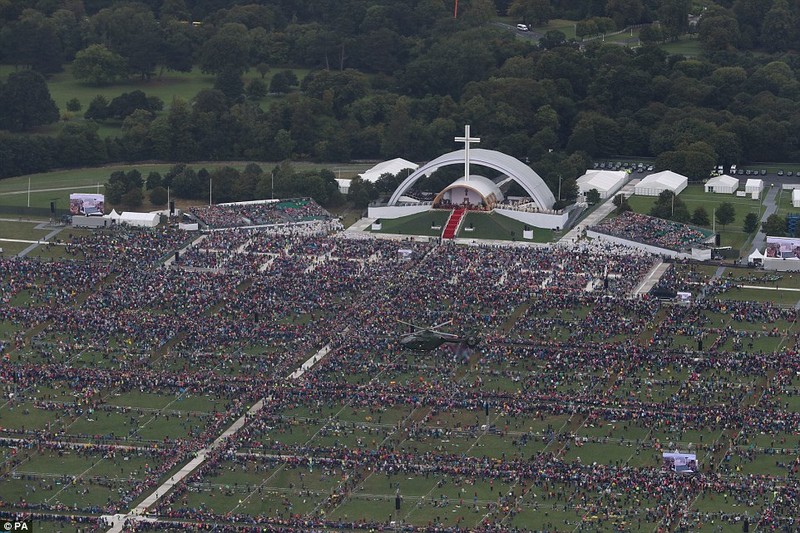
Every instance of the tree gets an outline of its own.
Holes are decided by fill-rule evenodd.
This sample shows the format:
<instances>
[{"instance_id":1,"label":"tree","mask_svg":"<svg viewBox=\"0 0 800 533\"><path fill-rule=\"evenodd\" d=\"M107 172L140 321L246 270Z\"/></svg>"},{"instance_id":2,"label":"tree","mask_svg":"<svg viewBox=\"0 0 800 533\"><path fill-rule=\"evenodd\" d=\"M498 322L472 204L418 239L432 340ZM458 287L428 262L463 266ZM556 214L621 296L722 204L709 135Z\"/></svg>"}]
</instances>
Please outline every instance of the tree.
<instances>
[{"instance_id":1,"label":"tree","mask_svg":"<svg viewBox=\"0 0 800 533\"><path fill-rule=\"evenodd\" d=\"M743 231L746 233L751 233L755 231L758 227L758 216L753 212L747 214L744 220L743 227Z\"/></svg>"},{"instance_id":2,"label":"tree","mask_svg":"<svg viewBox=\"0 0 800 533\"><path fill-rule=\"evenodd\" d=\"M122 195L121 202L123 205L134 208L137 208L141 206L143 202L143 194L140 188L133 188L128 191Z\"/></svg>"},{"instance_id":3,"label":"tree","mask_svg":"<svg viewBox=\"0 0 800 533\"><path fill-rule=\"evenodd\" d=\"M546 24L553 15L549 0L514 0L508 9L508 15L527 24L531 24L535 26L542 26Z\"/></svg>"},{"instance_id":4,"label":"tree","mask_svg":"<svg viewBox=\"0 0 800 533\"><path fill-rule=\"evenodd\" d=\"M72 112L76 112L80 111L82 106L81 105L80 101L76 98L72 98L67 102L66 107L68 111Z\"/></svg>"},{"instance_id":5,"label":"tree","mask_svg":"<svg viewBox=\"0 0 800 533\"><path fill-rule=\"evenodd\" d=\"M261 77L262 81L266 75L270 70L270 68L268 64L263 62L261 62L256 65L256 69L259 73Z\"/></svg>"},{"instance_id":6,"label":"tree","mask_svg":"<svg viewBox=\"0 0 800 533\"><path fill-rule=\"evenodd\" d=\"M4 26L0 32L0 47L7 51L6 55L8 60L16 65L28 66L41 73L48 74L60 71L64 56L62 43L58 35L58 29L53 20L47 17L37 9L23 9L17 20Z\"/></svg>"},{"instance_id":7,"label":"tree","mask_svg":"<svg viewBox=\"0 0 800 533\"><path fill-rule=\"evenodd\" d=\"M362 180L360 177L356 176L350 183L347 198L356 208L362 209L367 207L371 201L377 199L379 196L379 192L371 182Z\"/></svg>"},{"instance_id":8,"label":"tree","mask_svg":"<svg viewBox=\"0 0 800 533\"><path fill-rule=\"evenodd\" d=\"M566 35L559 30L548 30L545 34L539 41L541 47L545 49L551 49L560 46L564 45L566 42Z\"/></svg>"},{"instance_id":9,"label":"tree","mask_svg":"<svg viewBox=\"0 0 800 533\"><path fill-rule=\"evenodd\" d=\"M129 93L124 93L117 97L111 100L106 109L106 118L124 119L140 109L154 114L154 113L163 109L163 102L156 96L147 97L145 93L140 90L135 90Z\"/></svg>"},{"instance_id":10,"label":"tree","mask_svg":"<svg viewBox=\"0 0 800 533\"><path fill-rule=\"evenodd\" d=\"M244 25L235 23L227 23L217 33L205 42L200 53L200 65L203 72L219 74L225 70L230 70L241 75L247 68L249 61L251 42L247 29Z\"/></svg>"},{"instance_id":11,"label":"tree","mask_svg":"<svg viewBox=\"0 0 800 533\"><path fill-rule=\"evenodd\" d=\"M678 36L688 32L689 27L688 22L688 16L691 8L692 0L663 0L658 10L658 19L662 26L662 30L666 38L677 40Z\"/></svg>"},{"instance_id":12,"label":"tree","mask_svg":"<svg viewBox=\"0 0 800 533\"><path fill-rule=\"evenodd\" d=\"M595 205L601 200L599 191L594 188L586 192L586 198L588 205Z\"/></svg>"},{"instance_id":13,"label":"tree","mask_svg":"<svg viewBox=\"0 0 800 533\"><path fill-rule=\"evenodd\" d=\"M631 24L637 24L640 20L644 9L641 0L608 0L606 8L607 15L614 19L617 27L623 28Z\"/></svg>"},{"instance_id":14,"label":"tree","mask_svg":"<svg viewBox=\"0 0 800 533\"><path fill-rule=\"evenodd\" d=\"M628 211L632 211L632 209L628 202L627 197L623 194L620 193L615 196L613 200L613 203L616 207L615 213L618 215L624 212Z\"/></svg>"},{"instance_id":15,"label":"tree","mask_svg":"<svg viewBox=\"0 0 800 533\"><path fill-rule=\"evenodd\" d=\"M660 26L656 24L650 24L641 28L639 38L642 43L656 43L660 42L664 40L664 36Z\"/></svg>"},{"instance_id":16,"label":"tree","mask_svg":"<svg viewBox=\"0 0 800 533\"><path fill-rule=\"evenodd\" d=\"M253 100L260 100L264 98L267 94L268 90L266 83L260 79L252 79L247 86L246 91L248 99Z\"/></svg>"},{"instance_id":17,"label":"tree","mask_svg":"<svg viewBox=\"0 0 800 533\"><path fill-rule=\"evenodd\" d=\"M161 59L164 40L158 23L149 7L142 3L122 3L101 10L91 18L91 24L94 31L96 41L105 43L108 48L125 59L131 72L140 74L142 79L147 79L151 76Z\"/></svg>"},{"instance_id":18,"label":"tree","mask_svg":"<svg viewBox=\"0 0 800 533\"><path fill-rule=\"evenodd\" d=\"M102 95L97 95L90 103L84 115L86 119L98 121L108 119L108 100Z\"/></svg>"},{"instance_id":19,"label":"tree","mask_svg":"<svg viewBox=\"0 0 800 533\"><path fill-rule=\"evenodd\" d=\"M720 224L725 228L726 225L731 223L735 221L735 209L733 205L729 202L723 202L716 210L715 215L716 221Z\"/></svg>"},{"instance_id":20,"label":"tree","mask_svg":"<svg viewBox=\"0 0 800 533\"><path fill-rule=\"evenodd\" d=\"M44 77L40 73L30 70L24 70L10 74L6 83L0 86L0 129L7 129L13 131L25 131L34 127L55 122L59 119L59 110L51 96Z\"/></svg>"},{"instance_id":21,"label":"tree","mask_svg":"<svg viewBox=\"0 0 800 533\"><path fill-rule=\"evenodd\" d=\"M710 226L710 218L706 209L702 206L698 206L694 211L691 218L691 223L698 226Z\"/></svg>"},{"instance_id":22,"label":"tree","mask_svg":"<svg viewBox=\"0 0 800 533\"><path fill-rule=\"evenodd\" d=\"M156 171L151 171L148 175L146 182L146 189L151 191L156 188L162 187L164 181L160 173Z\"/></svg>"},{"instance_id":23,"label":"tree","mask_svg":"<svg viewBox=\"0 0 800 533\"><path fill-rule=\"evenodd\" d=\"M149 194L150 202L155 206L162 206L166 204L168 199L168 192L163 186L159 186L152 189Z\"/></svg>"},{"instance_id":24,"label":"tree","mask_svg":"<svg viewBox=\"0 0 800 533\"><path fill-rule=\"evenodd\" d=\"M222 92L225 96L228 103L231 104L241 101L244 93L244 86L240 72L235 69L224 69L218 74L214 84L214 88Z\"/></svg>"},{"instance_id":25,"label":"tree","mask_svg":"<svg viewBox=\"0 0 800 533\"><path fill-rule=\"evenodd\" d=\"M786 232L786 218L775 214L768 216L767 221L762 224L762 232L769 236L785 236Z\"/></svg>"},{"instance_id":26,"label":"tree","mask_svg":"<svg viewBox=\"0 0 800 533\"><path fill-rule=\"evenodd\" d=\"M103 85L111 83L127 75L127 62L123 57L110 50L101 44L94 44L76 53L72 66L73 75L76 79L85 80L94 85Z\"/></svg>"},{"instance_id":27,"label":"tree","mask_svg":"<svg viewBox=\"0 0 800 533\"><path fill-rule=\"evenodd\" d=\"M293 72L294 71L287 70L274 74L270 82L270 93L287 93L290 91L292 86L297 84L297 79Z\"/></svg>"},{"instance_id":28,"label":"tree","mask_svg":"<svg viewBox=\"0 0 800 533\"><path fill-rule=\"evenodd\" d=\"M733 13L718 6L712 6L703 14L698 25L698 36L700 41L706 50L725 50L738 47L740 38L739 24Z\"/></svg>"},{"instance_id":29,"label":"tree","mask_svg":"<svg viewBox=\"0 0 800 533\"><path fill-rule=\"evenodd\" d=\"M650 212L650 216L682 222L688 222L690 218L688 208L683 200L678 197L671 191L665 190L660 193L653 207Z\"/></svg>"},{"instance_id":30,"label":"tree","mask_svg":"<svg viewBox=\"0 0 800 533\"><path fill-rule=\"evenodd\" d=\"M762 40L765 48L771 52L776 52L785 51L794 47L795 41L797 35L796 24L796 20L788 6L785 0L775 0L772 7L765 15L761 30Z\"/></svg>"}]
</instances>

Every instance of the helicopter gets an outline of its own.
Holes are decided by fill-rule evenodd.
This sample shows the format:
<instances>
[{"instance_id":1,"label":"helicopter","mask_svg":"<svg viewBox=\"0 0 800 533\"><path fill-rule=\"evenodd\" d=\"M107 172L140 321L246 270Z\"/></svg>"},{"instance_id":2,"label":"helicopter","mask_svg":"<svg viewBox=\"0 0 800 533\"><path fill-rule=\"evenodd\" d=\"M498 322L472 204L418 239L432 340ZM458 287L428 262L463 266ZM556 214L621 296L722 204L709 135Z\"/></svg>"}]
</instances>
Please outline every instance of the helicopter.
<instances>
[{"instance_id":1,"label":"helicopter","mask_svg":"<svg viewBox=\"0 0 800 533\"><path fill-rule=\"evenodd\" d=\"M430 327L421 327L411 323L400 320L397 322L412 327L414 330L401 336L400 343L402 347L409 350L422 351L432 351L444 344L450 344L456 346L457 351L462 351L466 348L471 349L478 345L478 338L473 334L462 336L456 334L439 331L440 328L450 324L454 321L452 319Z\"/></svg>"}]
</instances>

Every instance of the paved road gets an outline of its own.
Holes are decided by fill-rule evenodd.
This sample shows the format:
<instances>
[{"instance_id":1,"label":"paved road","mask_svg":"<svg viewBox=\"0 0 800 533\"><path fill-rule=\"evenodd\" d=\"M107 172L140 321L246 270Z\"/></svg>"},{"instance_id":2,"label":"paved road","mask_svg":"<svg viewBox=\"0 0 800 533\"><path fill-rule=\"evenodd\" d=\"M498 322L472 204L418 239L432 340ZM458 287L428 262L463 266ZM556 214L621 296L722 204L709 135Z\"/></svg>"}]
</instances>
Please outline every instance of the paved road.
<instances>
[{"instance_id":1,"label":"paved road","mask_svg":"<svg viewBox=\"0 0 800 533\"><path fill-rule=\"evenodd\" d=\"M638 177L629 180L617 193L607 199L562 237L558 242L565 243L569 243L577 241L585 228L597 224L611 213L615 208L613 201L614 196L618 194L624 194L627 198L633 194L635 185L641 181Z\"/></svg>"},{"instance_id":2,"label":"paved road","mask_svg":"<svg viewBox=\"0 0 800 533\"><path fill-rule=\"evenodd\" d=\"M777 208L777 196L781 189L780 185L776 185L767 189L763 202L764 209L761 221L762 223L766 221L768 217L776 212ZM759 224L759 229L752 241L749 254L756 249L762 250L766 245L766 236L763 232Z\"/></svg>"},{"instance_id":3,"label":"paved road","mask_svg":"<svg viewBox=\"0 0 800 533\"><path fill-rule=\"evenodd\" d=\"M29 192L27 189L23 190L13 191L0 193L0 196L27 194L28 192L33 193L50 192L71 190L80 189L89 189L87 188L97 189L99 185L95 184L93 185L75 186L55 188L37 189L31 189Z\"/></svg>"}]
</instances>

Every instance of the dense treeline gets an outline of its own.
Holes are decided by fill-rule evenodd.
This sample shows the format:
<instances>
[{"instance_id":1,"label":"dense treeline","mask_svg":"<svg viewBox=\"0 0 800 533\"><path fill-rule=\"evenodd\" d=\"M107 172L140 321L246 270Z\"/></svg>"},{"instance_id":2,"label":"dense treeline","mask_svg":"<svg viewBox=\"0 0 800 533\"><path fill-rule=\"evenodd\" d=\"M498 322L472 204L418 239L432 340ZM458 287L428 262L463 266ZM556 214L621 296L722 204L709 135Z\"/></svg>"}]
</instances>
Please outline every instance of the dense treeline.
<instances>
[{"instance_id":1,"label":"dense treeline","mask_svg":"<svg viewBox=\"0 0 800 533\"><path fill-rule=\"evenodd\" d=\"M87 83L106 83L132 75L148 79L165 69L186 70L195 65L217 76L217 83L188 101L165 102L166 112L144 94L128 95L115 116L124 119L119 137L101 139L93 122L69 122L56 137L13 133L0 134L0 173L7 176L81 164L149 159L182 161L246 159L255 160L313 159L323 161L401 157L425 161L453 148L452 137L468 122L482 139L481 147L498 149L529 162L555 189L560 176L569 180L583 171L592 158L624 154L655 157L658 165L702 179L714 165L748 161L794 160L800 158L800 85L797 80L798 59L793 53L800 32L779 28L779 22L796 23L800 0L720 0L709 3L693 30L706 51L702 58L669 57L656 43L690 31L690 0L510 0L461 0L458 20L452 18L452 2L433 0L266 1L261 4L239 5L171 0L136 3L61 1L45 4L8 1L0 10L3 61L29 67L12 74L0 89L0 125L15 133L53 121L58 116L38 74L58 70L64 60L75 59L71 68L85 69ZM643 36L648 43L633 50L597 40L581 46L552 31L537 43L491 23L498 13L538 24L556 16L580 19L583 33L591 33L591 24L616 28L659 20ZM287 94L264 112L256 102L265 87L245 87L240 74L253 66L263 73L281 69L280 85L271 90ZM315 69L300 82L284 69L288 64ZM100 121L111 102L91 102L89 117ZM39 105L31 106L31 94L39 94ZM130 102L142 102L134 111Z\"/></svg>"}]
</instances>

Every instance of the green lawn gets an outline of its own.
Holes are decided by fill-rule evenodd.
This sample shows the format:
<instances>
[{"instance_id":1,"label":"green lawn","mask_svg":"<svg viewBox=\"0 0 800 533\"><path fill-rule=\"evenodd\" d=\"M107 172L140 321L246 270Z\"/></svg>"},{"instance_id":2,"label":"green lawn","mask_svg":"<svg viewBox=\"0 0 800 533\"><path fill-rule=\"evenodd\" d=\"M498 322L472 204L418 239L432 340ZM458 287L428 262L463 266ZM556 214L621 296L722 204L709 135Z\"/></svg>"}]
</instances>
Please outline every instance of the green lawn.
<instances>
[{"instance_id":1,"label":"green lawn","mask_svg":"<svg viewBox=\"0 0 800 533\"><path fill-rule=\"evenodd\" d=\"M135 77L109 85L95 86L83 81L75 79L72 73L70 64L65 64L62 72L53 75L47 80L51 95L62 113L66 112L66 102L76 97L82 105L81 111L77 112L76 116L82 116L92 99L99 94L110 100L123 93L141 89L146 95L161 98L167 110L173 99L178 98L189 101L201 90L213 87L215 79L214 75L202 73L198 67L189 72L179 72L163 70L148 80L142 80ZM252 80L262 76L253 68L242 76L245 85ZM275 73L287 69L274 67L263 79L268 86ZM296 73L300 81L308 74L309 70L300 68L288 68ZM4 78L15 69L8 65L1 65L0 75Z\"/></svg>"},{"instance_id":2,"label":"green lawn","mask_svg":"<svg viewBox=\"0 0 800 533\"><path fill-rule=\"evenodd\" d=\"M660 48L670 54L677 54L689 57L698 56L702 54L703 50L698 39L688 38L674 42L670 42L660 45Z\"/></svg>"},{"instance_id":3,"label":"green lawn","mask_svg":"<svg viewBox=\"0 0 800 533\"><path fill-rule=\"evenodd\" d=\"M522 240L523 231L525 224L516 220L494 213L468 212L457 237L462 238L509 240ZM533 228L534 234L533 242L549 242L553 240L553 231L539 228ZM469 231L471 223L474 229Z\"/></svg>"},{"instance_id":4,"label":"green lawn","mask_svg":"<svg viewBox=\"0 0 800 533\"><path fill-rule=\"evenodd\" d=\"M430 211L393 219L382 219L382 228L378 233L433 236L437 237L441 236L444 227L450 215L450 211L442 210L432 210ZM432 229L432 226L440 226L440 229Z\"/></svg>"}]
</instances>

